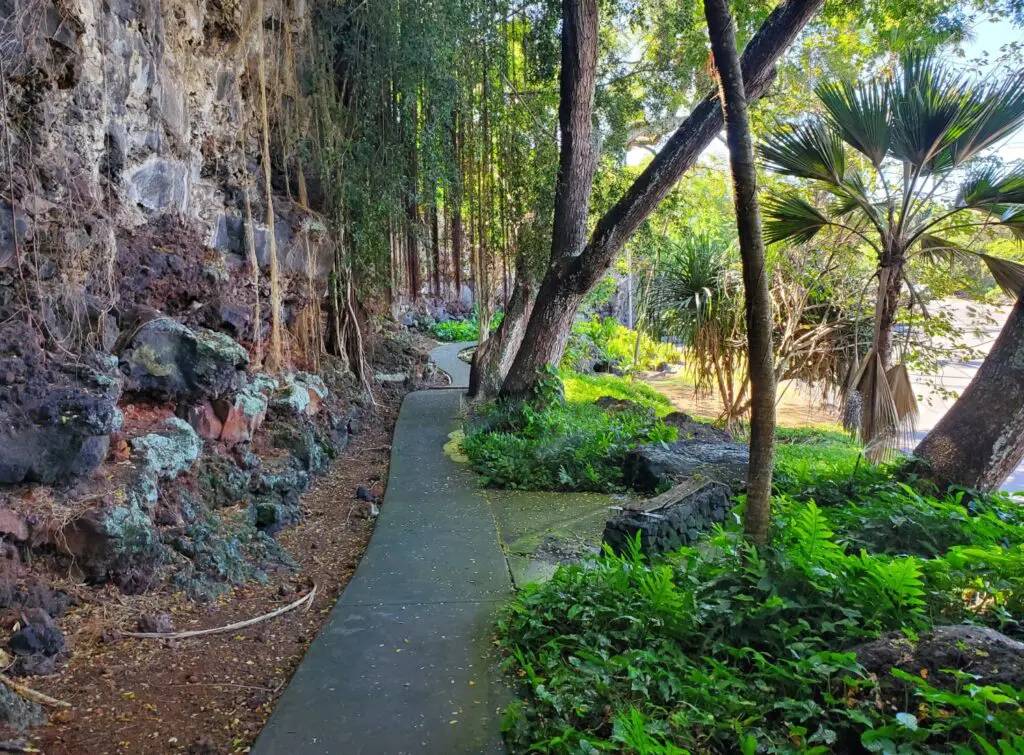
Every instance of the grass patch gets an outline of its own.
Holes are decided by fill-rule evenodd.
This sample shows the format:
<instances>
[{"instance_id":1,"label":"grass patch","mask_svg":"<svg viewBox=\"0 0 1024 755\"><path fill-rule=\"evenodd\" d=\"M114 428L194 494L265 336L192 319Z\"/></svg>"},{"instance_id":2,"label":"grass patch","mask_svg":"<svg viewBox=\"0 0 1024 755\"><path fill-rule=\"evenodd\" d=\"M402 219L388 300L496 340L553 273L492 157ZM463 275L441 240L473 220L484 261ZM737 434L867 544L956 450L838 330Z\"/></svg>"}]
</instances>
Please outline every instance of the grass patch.
<instances>
[{"instance_id":1,"label":"grass patch","mask_svg":"<svg viewBox=\"0 0 1024 755\"><path fill-rule=\"evenodd\" d=\"M570 403L592 403L602 397L612 397L618 399L633 401L649 408L661 418L674 410L670 399L644 383L610 375L564 373L563 378L565 400Z\"/></svg>"},{"instance_id":2,"label":"grass patch","mask_svg":"<svg viewBox=\"0 0 1024 755\"><path fill-rule=\"evenodd\" d=\"M467 425L463 447L474 469L482 475L484 484L500 487L539 490L616 491L622 488L622 463L627 450L640 443L676 440L676 430L665 426L659 418L672 410L668 400L647 386L618 377L566 374L555 389L555 395L537 404L494 404L481 408ZM636 402L636 406L616 411L608 411L593 404L602 395Z\"/></svg>"},{"instance_id":3,"label":"grass patch","mask_svg":"<svg viewBox=\"0 0 1024 755\"><path fill-rule=\"evenodd\" d=\"M600 318L594 317L587 321L577 322L573 326L562 363L564 369L585 370L597 362L629 372L639 370L654 370L664 364L678 363L682 361L682 351L674 345L655 340L646 334L640 334L640 344L637 350L637 331L627 328L612 317Z\"/></svg>"}]
</instances>

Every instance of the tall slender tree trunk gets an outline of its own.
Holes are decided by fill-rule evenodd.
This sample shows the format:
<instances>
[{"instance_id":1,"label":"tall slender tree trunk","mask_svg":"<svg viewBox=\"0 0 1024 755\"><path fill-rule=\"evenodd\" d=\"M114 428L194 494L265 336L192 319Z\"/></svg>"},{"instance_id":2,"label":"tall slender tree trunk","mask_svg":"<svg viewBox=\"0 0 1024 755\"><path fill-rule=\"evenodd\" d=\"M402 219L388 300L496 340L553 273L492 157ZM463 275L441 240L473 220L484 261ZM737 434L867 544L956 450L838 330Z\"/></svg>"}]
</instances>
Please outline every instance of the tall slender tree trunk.
<instances>
[{"instance_id":1,"label":"tall slender tree trunk","mask_svg":"<svg viewBox=\"0 0 1024 755\"><path fill-rule=\"evenodd\" d=\"M941 485L955 485L985 491L997 490L1024 458L1024 299L1019 297L1006 323L975 376L961 396L915 449L914 456L921 459L924 473Z\"/></svg>"},{"instance_id":2,"label":"tall slender tree trunk","mask_svg":"<svg viewBox=\"0 0 1024 755\"><path fill-rule=\"evenodd\" d=\"M441 270L442 266L441 257L439 216L437 198L437 188L435 184L434 191L434 195L430 205L431 235L432 260L433 292L434 296L440 298L441 296Z\"/></svg>"},{"instance_id":3,"label":"tall slender tree trunk","mask_svg":"<svg viewBox=\"0 0 1024 755\"><path fill-rule=\"evenodd\" d=\"M736 46L736 31L728 0L705 0L704 5L721 94L733 181L733 191L744 283L747 335L749 353L748 366L752 396L749 470L744 530L747 537L760 546L767 543L770 514L775 428L776 386L772 342L772 319L768 277L757 192L756 168L740 59Z\"/></svg>"},{"instance_id":4,"label":"tall slender tree trunk","mask_svg":"<svg viewBox=\"0 0 1024 755\"><path fill-rule=\"evenodd\" d=\"M587 238L589 207L597 158L593 132L593 106L595 93L598 37L598 12L596 0L563 0L563 16L559 114L560 136L560 152L555 194L551 254L551 265L558 269L569 267L583 248ZM560 358L584 293L563 286L549 274L541 285L533 312L523 312L529 319L524 338L514 358L502 354L502 361L511 361L512 365L501 389L502 394L523 397L531 391L536 378L535 371L551 361L548 356L555 354ZM510 328L520 329L522 324L510 322ZM539 309L541 317L535 325Z\"/></svg>"},{"instance_id":5,"label":"tall slender tree trunk","mask_svg":"<svg viewBox=\"0 0 1024 755\"><path fill-rule=\"evenodd\" d=\"M450 222L451 226L451 250L453 273L453 280L455 288L455 300L461 298L463 248L464 242L462 218L462 165L463 141L461 133L461 122L458 109L453 112L452 123L452 138L454 154L455 172L451 194Z\"/></svg>"},{"instance_id":6,"label":"tall slender tree trunk","mask_svg":"<svg viewBox=\"0 0 1024 755\"><path fill-rule=\"evenodd\" d=\"M630 237L665 197L723 127L724 121L717 95L712 93L697 105L648 166L613 207L601 217L587 243L578 254L567 259L553 258L541 285L523 344L502 387L502 395L522 398L533 390L539 370L547 364L556 364L560 361L576 311L584 296L597 284ZM741 60L746 96L749 102L763 95L773 79L775 62L822 5L824 0L784 0L768 17L748 44ZM552 326L564 328L564 332L550 333L545 331Z\"/></svg>"}]
</instances>

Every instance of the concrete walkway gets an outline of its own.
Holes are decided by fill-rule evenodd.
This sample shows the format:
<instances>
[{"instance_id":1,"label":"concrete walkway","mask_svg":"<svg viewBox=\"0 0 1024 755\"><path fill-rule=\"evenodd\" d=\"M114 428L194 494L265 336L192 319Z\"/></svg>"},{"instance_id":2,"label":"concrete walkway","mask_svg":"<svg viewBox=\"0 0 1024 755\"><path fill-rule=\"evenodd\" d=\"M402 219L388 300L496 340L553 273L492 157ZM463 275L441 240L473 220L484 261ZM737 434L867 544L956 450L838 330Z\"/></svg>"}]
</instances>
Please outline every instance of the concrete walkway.
<instances>
[{"instance_id":1,"label":"concrete walkway","mask_svg":"<svg viewBox=\"0 0 1024 755\"><path fill-rule=\"evenodd\" d=\"M447 373L452 379L451 388L467 388L469 383L470 365L457 357L460 352L475 345L476 341L443 344L432 351L429 359L436 364L440 370Z\"/></svg>"},{"instance_id":2,"label":"concrete walkway","mask_svg":"<svg viewBox=\"0 0 1024 755\"><path fill-rule=\"evenodd\" d=\"M500 710L509 698L491 655L494 612L511 594L509 574L490 509L471 470L450 460L442 450L463 403L460 390L431 390L407 395L395 430L388 487L371 542L353 578L283 694L252 752L258 755L405 755L409 753L468 755L505 752L499 730ZM439 366L458 370L442 353Z\"/></svg>"}]
</instances>

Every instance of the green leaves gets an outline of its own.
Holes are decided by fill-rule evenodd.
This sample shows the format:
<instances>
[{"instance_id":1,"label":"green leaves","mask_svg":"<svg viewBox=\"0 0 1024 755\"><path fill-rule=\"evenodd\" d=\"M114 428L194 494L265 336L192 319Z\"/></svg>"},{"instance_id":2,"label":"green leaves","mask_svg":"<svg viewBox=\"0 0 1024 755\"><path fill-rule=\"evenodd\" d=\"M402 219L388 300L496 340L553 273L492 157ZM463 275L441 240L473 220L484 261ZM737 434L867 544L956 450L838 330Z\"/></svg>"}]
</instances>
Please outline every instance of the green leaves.
<instances>
[{"instance_id":1,"label":"green leaves","mask_svg":"<svg viewBox=\"0 0 1024 755\"><path fill-rule=\"evenodd\" d=\"M853 83L842 81L821 83L815 91L828 113L828 122L841 136L844 141L865 156L877 170L889 152L891 139L889 92L884 82L876 81Z\"/></svg>"},{"instance_id":2,"label":"green leaves","mask_svg":"<svg viewBox=\"0 0 1024 755\"><path fill-rule=\"evenodd\" d=\"M889 98L891 113L891 153L923 172L940 152L953 144L967 133L971 124L971 114L975 105L968 79L934 57L910 54L903 57L900 73L889 87Z\"/></svg>"},{"instance_id":3,"label":"green leaves","mask_svg":"<svg viewBox=\"0 0 1024 755\"><path fill-rule=\"evenodd\" d=\"M842 184L846 175L846 156L843 142L838 133L819 120L797 127L789 127L767 137L760 147L761 155L770 168L781 174L820 181L834 185Z\"/></svg>"},{"instance_id":4,"label":"green leaves","mask_svg":"<svg viewBox=\"0 0 1024 755\"><path fill-rule=\"evenodd\" d=\"M992 211L998 215L1003 205L1024 205L1024 167L1019 167L1007 171L993 166L985 166L971 174L961 186L955 202L956 207ZM1019 212L1020 208L1011 208Z\"/></svg>"},{"instance_id":5,"label":"green leaves","mask_svg":"<svg viewBox=\"0 0 1024 755\"><path fill-rule=\"evenodd\" d=\"M791 241L795 243L806 243L813 239L822 229L832 224L829 218L821 211L806 200L793 193L776 197L770 197L764 200L763 205L765 215L764 228L764 236L766 243L770 244L782 241Z\"/></svg>"}]
</instances>

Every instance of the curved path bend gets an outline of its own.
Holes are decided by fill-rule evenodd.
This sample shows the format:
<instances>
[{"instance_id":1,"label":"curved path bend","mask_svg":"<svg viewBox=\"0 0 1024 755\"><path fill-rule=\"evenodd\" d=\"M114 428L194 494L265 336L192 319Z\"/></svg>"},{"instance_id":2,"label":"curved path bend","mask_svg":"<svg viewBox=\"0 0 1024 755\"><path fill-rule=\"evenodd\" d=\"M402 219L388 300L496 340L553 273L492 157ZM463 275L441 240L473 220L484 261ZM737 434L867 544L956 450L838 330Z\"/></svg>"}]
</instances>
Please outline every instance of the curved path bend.
<instances>
[{"instance_id":1,"label":"curved path bend","mask_svg":"<svg viewBox=\"0 0 1024 755\"><path fill-rule=\"evenodd\" d=\"M252 750L256 755L407 755L475 755L505 752L499 732L501 709L509 697L491 656L494 612L511 595L511 583L492 512L471 470L448 459L443 449L461 411L469 369L456 355L466 344L442 345L431 358L453 377L453 389L413 392L405 398L396 427L386 496L368 548L356 572L299 667Z\"/></svg>"}]
</instances>

